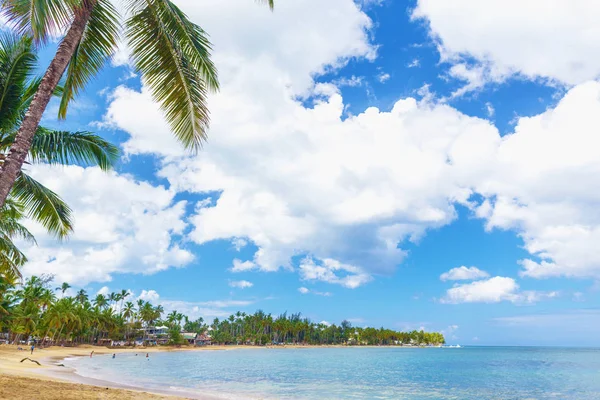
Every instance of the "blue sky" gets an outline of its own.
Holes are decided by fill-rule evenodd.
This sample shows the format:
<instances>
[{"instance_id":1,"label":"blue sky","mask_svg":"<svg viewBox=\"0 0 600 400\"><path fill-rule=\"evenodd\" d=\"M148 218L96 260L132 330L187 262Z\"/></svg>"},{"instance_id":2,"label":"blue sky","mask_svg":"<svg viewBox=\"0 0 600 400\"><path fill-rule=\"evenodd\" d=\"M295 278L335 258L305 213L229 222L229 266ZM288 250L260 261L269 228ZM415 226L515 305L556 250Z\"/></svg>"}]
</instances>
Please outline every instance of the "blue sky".
<instances>
[{"instance_id":1,"label":"blue sky","mask_svg":"<svg viewBox=\"0 0 600 400\"><path fill-rule=\"evenodd\" d=\"M213 120L208 143L198 155L189 155L173 139L139 78L130 70L124 49L76 101L66 121L57 121L51 105L44 124L63 129L92 130L121 145L124 155L115 173L105 175L93 168L35 166L32 173L63 196L75 210L76 233L68 242L57 243L33 226L41 246L29 249L25 273L55 272L56 278L93 293L129 289L136 296L209 320L235 311L300 312L313 320L337 323L347 318L357 325L444 331L450 343L473 344L598 345L600 329L597 279L600 275L598 196L600 161L596 128L600 119L600 45L590 38L600 7L584 0L580 7L542 7L543 2L460 0L450 8L444 0L376 1L330 0L279 1L273 14L251 2L175 1L211 34L223 90L209 99ZM47 64L53 48L44 49L42 61Z\"/></svg>"}]
</instances>

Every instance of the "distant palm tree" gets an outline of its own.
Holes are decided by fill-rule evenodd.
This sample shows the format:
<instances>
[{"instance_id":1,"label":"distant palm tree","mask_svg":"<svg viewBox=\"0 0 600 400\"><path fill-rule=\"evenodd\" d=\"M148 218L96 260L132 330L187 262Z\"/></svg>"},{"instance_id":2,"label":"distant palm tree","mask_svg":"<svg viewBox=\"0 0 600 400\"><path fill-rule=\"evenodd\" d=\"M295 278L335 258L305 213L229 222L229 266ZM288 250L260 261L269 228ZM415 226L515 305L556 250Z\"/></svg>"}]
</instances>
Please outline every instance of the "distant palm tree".
<instances>
[{"instance_id":1,"label":"distant palm tree","mask_svg":"<svg viewBox=\"0 0 600 400\"><path fill-rule=\"evenodd\" d=\"M122 289L119 295L121 303L120 309L122 312L123 307L123 303L126 298L129 297L131 293L127 290Z\"/></svg>"},{"instance_id":2,"label":"distant palm tree","mask_svg":"<svg viewBox=\"0 0 600 400\"><path fill-rule=\"evenodd\" d=\"M71 288L71 285L66 282L63 282L61 286L54 289L57 291L59 291L59 289L64 297L65 292L70 288Z\"/></svg>"},{"instance_id":3,"label":"distant palm tree","mask_svg":"<svg viewBox=\"0 0 600 400\"><path fill-rule=\"evenodd\" d=\"M42 79L4 163L0 167L0 207L4 204L25 160L43 114L65 71L66 77L59 112L60 117L65 118L69 103L103 67L116 50L122 20L111 0L1 0L0 5L4 15L20 32L30 35L36 43L42 43L65 32L54 57ZM125 23L125 38L132 54L132 61L155 99L160 105L173 133L186 148L198 149L204 139L209 122L209 114L206 103L208 91L218 89L217 71L210 57L211 45L204 31L189 20L185 14L170 0L127 0L125 4L128 17ZM274 0L265 0L272 9Z\"/></svg>"},{"instance_id":4,"label":"distant palm tree","mask_svg":"<svg viewBox=\"0 0 600 400\"><path fill-rule=\"evenodd\" d=\"M131 319L135 314L135 308L134 303L130 302L126 302L122 311L123 318L128 319L126 320L131 320Z\"/></svg>"},{"instance_id":5,"label":"distant palm tree","mask_svg":"<svg viewBox=\"0 0 600 400\"><path fill-rule=\"evenodd\" d=\"M80 304L84 304L88 299L88 296L85 290L84 289L80 289L75 297L75 298Z\"/></svg>"},{"instance_id":6,"label":"distant palm tree","mask_svg":"<svg viewBox=\"0 0 600 400\"><path fill-rule=\"evenodd\" d=\"M108 300L112 303L111 306L112 307L113 307L117 300L119 296L117 293L113 292L111 292L108 297Z\"/></svg>"},{"instance_id":7,"label":"distant palm tree","mask_svg":"<svg viewBox=\"0 0 600 400\"><path fill-rule=\"evenodd\" d=\"M103 309L104 308L108 305L108 302L107 297L100 293L98 294L97 294L93 302L95 306L99 309Z\"/></svg>"}]
</instances>

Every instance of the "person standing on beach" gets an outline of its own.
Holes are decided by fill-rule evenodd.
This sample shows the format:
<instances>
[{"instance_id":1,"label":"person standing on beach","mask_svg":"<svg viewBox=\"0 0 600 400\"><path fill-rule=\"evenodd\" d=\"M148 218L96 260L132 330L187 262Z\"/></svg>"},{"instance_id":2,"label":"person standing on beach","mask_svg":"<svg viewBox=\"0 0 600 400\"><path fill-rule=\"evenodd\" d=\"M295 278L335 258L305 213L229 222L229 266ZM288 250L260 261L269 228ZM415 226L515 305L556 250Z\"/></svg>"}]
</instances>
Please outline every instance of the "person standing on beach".
<instances>
[{"instance_id":1,"label":"person standing on beach","mask_svg":"<svg viewBox=\"0 0 600 400\"><path fill-rule=\"evenodd\" d=\"M90 354L90 358L92 358L94 352L93 350Z\"/></svg>"},{"instance_id":2,"label":"person standing on beach","mask_svg":"<svg viewBox=\"0 0 600 400\"><path fill-rule=\"evenodd\" d=\"M31 353L29 354L33 354L33 353L35 346L36 345L32 344L31 349Z\"/></svg>"}]
</instances>

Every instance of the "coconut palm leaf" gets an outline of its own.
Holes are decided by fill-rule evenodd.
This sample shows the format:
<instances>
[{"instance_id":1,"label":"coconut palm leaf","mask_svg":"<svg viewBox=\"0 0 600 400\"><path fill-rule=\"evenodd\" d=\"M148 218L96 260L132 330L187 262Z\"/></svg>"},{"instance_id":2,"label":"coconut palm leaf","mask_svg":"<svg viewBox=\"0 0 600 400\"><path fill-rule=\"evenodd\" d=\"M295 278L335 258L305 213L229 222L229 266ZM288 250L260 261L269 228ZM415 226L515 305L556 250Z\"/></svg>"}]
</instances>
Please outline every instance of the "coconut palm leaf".
<instances>
[{"instance_id":1,"label":"coconut palm leaf","mask_svg":"<svg viewBox=\"0 0 600 400\"><path fill-rule=\"evenodd\" d=\"M66 237L73 229L72 216L72 212L68 205L58 196L52 191L25 173L21 172L14 185L11 194L14 199L23 205L26 215L37 221L52 234L61 239Z\"/></svg>"},{"instance_id":2,"label":"coconut palm leaf","mask_svg":"<svg viewBox=\"0 0 600 400\"><path fill-rule=\"evenodd\" d=\"M20 34L32 36L36 42L45 42L50 38L59 34L71 21L73 13L72 11L75 7L79 6L82 0L2 0L0 4L3 10L3 14L8 20L9 24L14 26Z\"/></svg>"},{"instance_id":3,"label":"coconut palm leaf","mask_svg":"<svg viewBox=\"0 0 600 400\"><path fill-rule=\"evenodd\" d=\"M0 35L0 130L4 131L13 127L19 119L21 113L22 95L37 62L37 56L33 51L32 40L28 38L21 38L13 34L3 31Z\"/></svg>"},{"instance_id":4,"label":"coconut palm leaf","mask_svg":"<svg viewBox=\"0 0 600 400\"><path fill-rule=\"evenodd\" d=\"M98 0L94 8L81 40L70 61L67 69L63 93L59 110L59 118L65 119L69 103L101 69L114 52L117 46L120 28L120 18L118 12L109 0Z\"/></svg>"},{"instance_id":5,"label":"coconut palm leaf","mask_svg":"<svg viewBox=\"0 0 600 400\"><path fill-rule=\"evenodd\" d=\"M274 8L274 0L257 0L258 3L266 3L272 11Z\"/></svg>"},{"instance_id":6,"label":"coconut palm leaf","mask_svg":"<svg viewBox=\"0 0 600 400\"><path fill-rule=\"evenodd\" d=\"M154 98L159 104L177 139L188 149L197 150L205 139L209 121L209 114L206 101L208 91L217 89L217 71L210 58L210 45L205 33L196 25L190 22L180 10L169 0L146 0L143 8L139 6L144 2L130 1L132 16L126 23L126 33L134 64L141 73Z\"/></svg>"},{"instance_id":7,"label":"coconut palm leaf","mask_svg":"<svg viewBox=\"0 0 600 400\"><path fill-rule=\"evenodd\" d=\"M97 135L89 132L76 132L56 131L39 127L30 149L30 157L33 162L42 162L50 164L58 164L67 165L71 164L88 165L98 165L101 169L106 170L112 169L119 157L119 151L118 147L106 141Z\"/></svg>"},{"instance_id":8,"label":"coconut palm leaf","mask_svg":"<svg viewBox=\"0 0 600 400\"><path fill-rule=\"evenodd\" d=\"M17 238L25 240L35 244L35 240L30 232L22 225L18 222L23 216L24 209L22 205L11 199L10 198L0 210L0 274L5 275L5 274L20 275L19 269L27 260L26 256L14 245L13 240Z\"/></svg>"},{"instance_id":9,"label":"coconut palm leaf","mask_svg":"<svg viewBox=\"0 0 600 400\"><path fill-rule=\"evenodd\" d=\"M22 225L18 222L24 217L25 213L24 206L13 199L9 198L4 206L0 210L0 234L3 234L10 238L16 238L24 240L31 243L35 243L35 239L31 233Z\"/></svg>"}]
</instances>

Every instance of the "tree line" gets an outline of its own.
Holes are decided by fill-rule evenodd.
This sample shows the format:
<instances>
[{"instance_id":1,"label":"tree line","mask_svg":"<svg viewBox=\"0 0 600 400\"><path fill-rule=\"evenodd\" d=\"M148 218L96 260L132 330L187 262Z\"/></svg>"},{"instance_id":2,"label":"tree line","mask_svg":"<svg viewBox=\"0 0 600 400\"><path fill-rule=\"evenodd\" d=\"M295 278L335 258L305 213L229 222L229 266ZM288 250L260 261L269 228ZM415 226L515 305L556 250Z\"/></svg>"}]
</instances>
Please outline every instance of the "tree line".
<instances>
[{"instance_id":1,"label":"tree line","mask_svg":"<svg viewBox=\"0 0 600 400\"><path fill-rule=\"evenodd\" d=\"M71 296L67 295L70 287L66 282L56 288L52 285L53 277L49 275L33 276L21 284L17 275L8 271L0 272L0 331L7 340L17 343L34 339L38 345L63 344L71 345L84 344L106 344L110 341L124 341L129 344L139 341L148 342L147 327L164 326L168 327L167 344L178 345L187 343L180 333L185 331L210 336L213 344L233 345L238 344L255 345L282 344L339 345L437 345L445 343L442 333L420 331L402 332L384 328L354 327L347 320L338 325L313 322L297 313L289 315L285 313L275 317L260 310L252 314L238 312L224 319L215 318L211 323L206 323L203 318L191 319L175 310L167 314L163 307L140 299L132 301L130 292L123 290L106 295L100 294L90 297L83 288Z\"/></svg>"}]
</instances>

